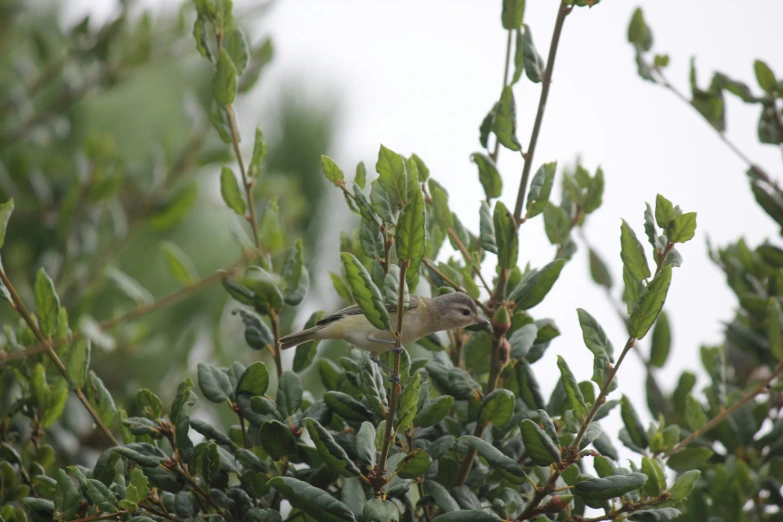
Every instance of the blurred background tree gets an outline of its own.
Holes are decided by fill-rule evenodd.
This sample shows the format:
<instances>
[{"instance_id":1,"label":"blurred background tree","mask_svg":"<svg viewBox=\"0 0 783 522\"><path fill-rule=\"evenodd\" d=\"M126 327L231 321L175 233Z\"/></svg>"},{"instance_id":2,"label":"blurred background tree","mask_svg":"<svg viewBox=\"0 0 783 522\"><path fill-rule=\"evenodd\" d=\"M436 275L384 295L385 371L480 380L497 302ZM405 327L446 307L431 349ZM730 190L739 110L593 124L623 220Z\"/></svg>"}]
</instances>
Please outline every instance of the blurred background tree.
<instances>
[{"instance_id":1,"label":"blurred background tree","mask_svg":"<svg viewBox=\"0 0 783 522\"><path fill-rule=\"evenodd\" d=\"M226 229L247 237L249 229L221 203L217 185L219 166L235 163L230 145L223 143L210 125L211 71L193 47L191 1L173 12L143 12L127 1L110 21L98 26L88 16L72 26L63 26L63 4L2 0L0 7L0 200L15 199L16 219L8 228L3 261L9 277L20 282L18 290L25 300L31 300L36 271L43 265L54 280L71 325L80 325L93 341L93 365L119 403L143 386L169 398L176 390L159 384L179 380L200 358L215 357L222 363L249 356L241 336L240 320L229 315L227 294L220 288L197 289L133 322L102 331L97 324L164 297L241 259L242 252ZM279 108L273 120L262 122L270 131L264 183L255 184L254 196L259 210L278 197L287 237L306 236L310 245L321 233L315 211L325 194L319 155L330 150L336 113L328 99L312 100L292 82L273 103ZM245 95L264 88L263 79L273 57L273 42L264 38L249 43L250 58L238 90ZM81 435L90 425L78 407L68 409L75 417L64 424ZM15 312L5 305L0 310L0 323L16 323ZM236 18L246 25L254 22L265 12L256 9ZM174 277L169 260L181 259L188 273ZM0 393L8 405L11 395L5 387ZM245 110L243 117L256 122L258 118ZM285 327L293 317L282 317Z\"/></svg>"}]
</instances>

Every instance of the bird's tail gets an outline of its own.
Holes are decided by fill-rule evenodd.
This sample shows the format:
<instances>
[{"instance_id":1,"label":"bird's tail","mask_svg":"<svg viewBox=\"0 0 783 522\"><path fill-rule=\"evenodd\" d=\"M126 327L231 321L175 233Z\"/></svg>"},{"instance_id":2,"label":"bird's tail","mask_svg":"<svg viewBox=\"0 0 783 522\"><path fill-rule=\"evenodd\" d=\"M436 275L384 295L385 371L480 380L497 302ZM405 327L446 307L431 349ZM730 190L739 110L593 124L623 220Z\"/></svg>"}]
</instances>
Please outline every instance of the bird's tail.
<instances>
[{"instance_id":1,"label":"bird's tail","mask_svg":"<svg viewBox=\"0 0 783 522\"><path fill-rule=\"evenodd\" d=\"M322 324L299 332L290 334L279 339L280 350L283 350L294 347L301 344L315 339L316 332L324 327Z\"/></svg>"}]
</instances>

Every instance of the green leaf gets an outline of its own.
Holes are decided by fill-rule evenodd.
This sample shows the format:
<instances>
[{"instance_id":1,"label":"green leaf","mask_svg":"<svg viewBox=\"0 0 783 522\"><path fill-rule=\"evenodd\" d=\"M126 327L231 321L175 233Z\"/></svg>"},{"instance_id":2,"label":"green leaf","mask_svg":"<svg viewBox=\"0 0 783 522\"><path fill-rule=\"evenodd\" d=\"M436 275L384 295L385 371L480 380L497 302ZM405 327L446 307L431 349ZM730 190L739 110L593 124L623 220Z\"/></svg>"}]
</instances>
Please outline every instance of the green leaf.
<instances>
[{"instance_id":1,"label":"green leaf","mask_svg":"<svg viewBox=\"0 0 783 522\"><path fill-rule=\"evenodd\" d=\"M269 382L269 378L267 369L263 362L257 361L246 368L237 382L236 392L247 392L254 396L263 396L266 392Z\"/></svg>"},{"instance_id":2,"label":"green leaf","mask_svg":"<svg viewBox=\"0 0 783 522\"><path fill-rule=\"evenodd\" d=\"M424 428L430 427L439 423L447 416L454 404L454 398L447 395L442 395L431 402L423 408L419 412L413 420L414 426Z\"/></svg>"},{"instance_id":3,"label":"green leaf","mask_svg":"<svg viewBox=\"0 0 783 522\"><path fill-rule=\"evenodd\" d=\"M604 501L613 498L620 497L626 493L639 489L644 486L647 480L647 476L642 473L632 473L625 475L619 475L603 478L591 478L576 483L573 490L578 495L586 500L595 501Z\"/></svg>"},{"instance_id":4,"label":"green leaf","mask_svg":"<svg viewBox=\"0 0 783 522\"><path fill-rule=\"evenodd\" d=\"M210 401L217 404L224 403L233 393L233 389L227 375L218 368L201 361L197 366L197 372L198 384L204 396Z\"/></svg>"},{"instance_id":5,"label":"green leaf","mask_svg":"<svg viewBox=\"0 0 783 522\"><path fill-rule=\"evenodd\" d=\"M407 431L417 412L419 395L421 391L421 373L416 373L409 378L404 387L401 394L397 411L397 419L394 428L403 431Z\"/></svg>"},{"instance_id":6,"label":"green leaf","mask_svg":"<svg viewBox=\"0 0 783 522\"><path fill-rule=\"evenodd\" d=\"M486 115L481 124L479 129L480 133L479 140L482 147L486 149L488 148L488 143L489 135L491 131L493 124L494 119L497 113L499 106L499 102L496 102L491 111Z\"/></svg>"},{"instance_id":7,"label":"green leaf","mask_svg":"<svg viewBox=\"0 0 783 522\"><path fill-rule=\"evenodd\" d=\"M240 190L238 182L232 170L228 167L223 167L220 176L220 186L222 198L228 207L241 217L245 217L246 207L244 198Z\"/></svg>"},{"instance_id":8,"label":"green leaf","mask_svg":"<svg viewBox=\"0 0 783 522\"><path fill-rule=\"evenodd\" d=\"M459 438L468 443L476 449L481 457L506 480L518 485L525 483L525 473L515 460L505 455L499 450L484 440L474 436L466 435Z\"/></svg>"},{"instance_id":9,"label":"green leaf","mask_svg":"<svg viewBox=\"0 0 783 522\"><path fill-rule=\"evenodd\" d=\"M647 287L645 292L643 292L638 305L633 311L630 318L630 335L638 339L642 339L647 333L652 325L655 321L663 307L671 281L671 265L667 265L661 271L652 281Z\"/></svg>"},{"instance_id":10,"label":"green leaf","mask_svg":"<svg viewBox=\"0 0 783 522\"><path fill-rule=\"evenodd\" d=\"M566 259L559 259L547 264L539 270L531 270L509 294L508 299L514 301L518 309L528 310L541 303L552 288L557 280L566 262Z\"/></svg>"},{"instance_id":11,"label":"green leaf","mask_svg":"<svg viewBox=\"0 0 783 522\"><path fill-rule=\"evenodd\" d=\"M410 261L406 273L406 280L411 291L415 291L420 265L425 253L425 207L421 191L417 184L410 199L403 209L396 230L396 251L401 263L405 260Z\"/></svg>"},{"instance_id":12,"label":"green leaf","mask_svg":"<svg viewBox=\"0 0 783 522\"><path fill-rule=\"evenodd\" d=\"M342 448L336 443L334 439L324 427L314 419L308 418L306 422L308 432L312 440L315 445L319 455L323 460L329 470L344 477L358 477L361 473Z\"/></svg>"},{"instance_id":13,"label":"green leaf","mask_svg":"<svg viewBox=\"0 0 783 522\"><path fill-rule=\"evenodd\" d=\"M261 217L258 229L260 243L262 248L271 252L277 252L282 250L285 245L282 228L279 219L279 209L277 197L272 199Z\"/></svg>"},{"instance_id":14,"label":"green leaf","mask_svg":"<svg viewBox=\"0 0 783 522\"><path fill-rule=\"evenodd\" d=\"M137 394L136 399L137 408L140 413L149 419L154 420L163 416L163 409L162 404L158 396L151 391L143 387Z\"/></svg>"},{"instance_id":15,"label":"green leaf","mask_svg":"<svg viewBox=\"0 0 783 522\"><path fill-rule=\"evenodd\" d=\"M633 443L640 448L645 449L648 445L648 440L646 432L633 406L627 396L623 395L621 402L621 416L625 427Z\"/></svg>"},{"instance_id":16,"label":"green leaf","mask_svg":"<svg viewBox=\"0 0 783 522\"><path fill-rule=\"evenodd\" d=\"M145 455L131 448L123 446L113 447L113 451L141 466L147 468L156 468L166 460L162 457Z\"/></svg>"},{"instance_id":17,"label":"green leaf","mask_svg":"<svg viewBox=\"0 0 783 522\"><path fill-rule=\"evenodd\" d=\"M528 219L542 213L548 204L554 182L557 162L544 163L536 172L531 183L526 205Z\"/></svg>"},{"instance_id":18,"label":"green leaf","mask_svg":"<svg viewBox=\"0 0 783 522\"><path fill-rule=\"evenodd\" d=\"M660 313L653 329L651 350L650 359L650 364L659 368L664 366L669 355L671 343L671 334L669 322L667 314L662 310Z\"/></svg>"},{"instance_id":19,"label":"green leaf","mask_svg":"<svg viewBox=\"0 0 783 522\"><path fill-rule=\"evenodd\" d=\"M544 209L543 213L544 217L544 224L546 235L552 245L565 244L569 238L571 225L568 218L563 210L559 207L549 202Z\"/></svg>"},{"instance_id":20,"label":"green leaf","mask_svg":"<svg viewBox=\"0 0 783 522\"><path fill-rule=\"evenodd\" d=\"M264 448L272 459L279 460L285 456L296 455L296 440L289 426L277 420L268 420L262 424L260 429L261 443Z\"/></svg>"},{"instance_id":21,"label":"green leaf","mask_svg":"<svg viewBox=\"0 0 783 522\"><path fill-rule=\"evenodd\" d=\"M289 477L274 477L267 484L276 490L294 507L302 510L315 519L324 522L354 522L355 518L349 508L325 490L312 486L305 482Z\"/></svg>"},{"instance_id":22,"label":"green leaf","mask_svg":"<svg viewBox=\"0 0 783 522\"><path fill-rule=\"evenodd\" d=\"M164 241L161 245L166 261L170 271L174 277L181 285L186 286L198 281L199 277L194 265L187 255L175 244L169 241Z\"/></svg>"},{"instance_id":23,"label":"green leaf","mask_svg":"<svg viewBox=\"0 0 783 522\"><path fill-rule=\"evenodd\" d=\"M524 37L520 28L515 30L515 41L514 64L514 72L512 76L511 85L515 85L521 77L524 71Z\"/></svg>"},{"instance_id":24,"label":"green leaf","mask_svg":"<svg viewBox=\"0 0 783 522\"><path fill-rule=\"evenodd\" d=\"M365 188L367 171L365 165L363 161L362 161L357 164L354 182L359 188L363 190Z\"/></svg>"},{"instance_id":25,"label":"green leaf","mask_svg":"<svg viewBox=\"0 0 783 522\"><path fill-rule=\"evenodd\" d=\"M501 19L503 28L509 30L514 29L518 29L521 27L525 8L525 0L503 0Z\"/></svg>"},{"instance_id":26,"label":"green leaf","mask_svg":"<svg viewBox=\"0 0 783 522\"><path fill-rule=\"evenodd\" d=\"M596 284L603 286L608 289L611 289L613 285L612 277L606 265L594 249L589 249L589 265L591 277Z\"/></svg>"},{"instance_id":27,"label":"green leaf","mask_svg":"<svg viewBox=\"0 0 783 522\"><path fill-rule=\"evenodd\" d=\"M649 51L652 47L653 41L653 37L651 32L645 21L641 8L637 7L632 16L628 29L628 42L634 45L644 51Z\"/></svg>"},{"instance_id":28,"label":"green leaf","mask_svg":"<svg viewBox=\"0 0 783 522\"><path fill-rule=\"evenodd\" d=\"M231 314L239 314L243 321L245 328L244 336L246 341L251 348L255 350L261 350L274 345L274 336L271 330L259 316L251 312L240 309L234 309Z\"/></svg>"},{"instance_id":29,"label":"green leaf","mask_svg":"<svg viewBox=\"0 0 783 522\"><path fill-rule=\"evenodd\" d=\"M646 496L655 497L659 496L666 488L666 479L662 468L656 461L647 457L643 457L641 470L648 478L643 491Z\"/></svg>"},{"instance_id":30,"label":"green leaf","mask_svg":"<svg viewBox=\"0 0 783 522\"><path fill-rule=\"evenodd\" d=\"M328 407L335 413L347 420L360 422L365 421L372 421L374 418L372 411L363 404L350 396L344 393L336 391L329 391L324 394L324 400Z\"/></svg>"},{"instance_id":31,"label":"green leaf","mask_svg":"<svg viewBox=\"0 0 783 522\"><path fill-rule=\"evenodd\" d=\"M499 142L505 147L513 151L521 151L521 145L516 135L516 107L513 92L511 86L506 85L503 89L497 113L492 124L492 130L495 134Z\"/></svg>"},{"instance_id":32,"label":"green leaf","mask_svg":"<svg viewBox=\"0 0 783 522\"><path fill-rule=\"evenodd\" d=\"M326 178L338 188L344 181L344 173L334 161L327 156L323 155L321 157L321 164Z\"/></svg>"},{"instance_id":33,"label":"green leaf","mask_svg":"<svg viewBox=\"0 0 783 522\"><path fill-rule=\"evenodd\" d=\"M118 417L118 412L112 397L100 378L92 371L89 371L89 382L87 388L87 396L89 401L98 414L100 418L107 428L111 428Z\"/></svg>"},{"instance_id":34,"label":"green leaf","mask_svg":"<svg viewBox=\"0 0 783 522\"><path fill-rule=\"evenodd\" d=\"M218 56L216 67L216 71L212 82L214 99L219 104L224 106L233 103L236 93L236 83L237 71L227 51L224 47Z\"/></svg>"},{"instance_id":35,"label":"green leaf","mask_svg":"<svg viewBox=\"0 0 783 522\"><path fill-rule=\"evenodd\" d=\"M558 355L558 367L560 370L567 397L570 403L571 408L578 417L587 414L589 409L585 401L581 390L578 385L577 381L566 362L562 357Z\"/></svg>"},{"instance_id":36,"label":"green leaf","mask_svg":"<svg viewBox=\"0 0 783 522\"><path fill-rule=\"evenodd\" d=\"M115 513L118 511L116 507L116 499L108 487L99 481L94 479L87 479L83 484L93 504L97 506L99 510L108 513Z\"/></svg>"},{"instance_id":37,"label":"green leaf","mask_svg":"<svg viewBox=\"0 0 783 522\"><path fill-rule=\"evenodd\" d=\"M394 503L388 500L382 500L379 498L373 498L365 503L362 510L362 517L364 518L364 522L399 522L400 514L398 509Z\"/></svg>"},{"instance_id":38,"label":"green leaf","mask_svg":"<svg viewBox=\"0 0 783 522\"><path fill-rule=\"evenodd\" d=\"M660 194L657 194L656 198L655 215L655 220L659 227L665 230L676 216L673 204L666 198Z\"/></svg>"},{"instance_id":39,"label":"green leaf","mask_svg":"<svg viewBox=\"0 0 783 522\"><path fill-rule=\"evenodd\" d=\"M37 273L34 287L35 303L39 325L44 336L50 336L56 333L57 322L60 307L60 303L52 281L42 266Z\"/></svg>"},{"instance_id":40,"label":"green leaf","mask_svg":"<svg viewBox=\"0 0 783 522\"><path fill-rule=\"evenodd\" d=\"M524 39L523 55L524 67L526 75L531 82L538 83L542 81L544 72L546 68L543 58L539 54L533 42L532 31L528 25L524 23L524 28L523 41Z\"/></svg>"},{"instance_id":41,"label":"green leaf","mask_svg":"<svg viewBox=\"0 0 783 522\"><path fill-rule=\"evenodd\" d=\"M690 240L694 237L696 228L696 212L691 212L677 216L671 221L666 229L667 236L670 242L677 243L684 243Z\"/></svg>"},{"instance_id":42,"label":"green leaf","mask_svg":"<svg viewBox=\"0 0 783 522\"><path fill-rule=\"evenodd\" d=\"M62 520L70 520L74 519L81 506L82 496L77 487L63 469L58 469L56 473L56 492L54 500L54 505L55 511L59 512Z\"/></svg>"},{"instance_id":43,"label":"green leaf","mask_svg":"<svg viewBox=\"0 0 783 522\"><path fill-rule=\"evenodd\" d=\"M485 396L477 414L477 419L479 424L485 424L490 422L499 428L506 426L514 413L515 399L514 395L510 390L502 389L497 389Z\"/></svg>"},{"instance_id":44,"label":"green leaf","mask_svg":"<svg viewBox=\"0 0 783 522\"><path fill-rule=\"evenodd\" d=\"M395 471L400 478L407 479L413 479L425 473L432 467L433 461L431 457L426 452L418 447L406 455L398 464Z\"/></svg>"},{"instance_id":45,"label":"green leaf","mask_svg":"<svg viewBox=\"0 0 783 522\"><path fill-rule=\"evenodd\" d=\"M754 70L756 78L760 87L770 94L774 92L777 88L775 77L773 73L766 63L760 60L754 60Z\"/></svg>"},{"instance_id":46,"label":"green leaf","mask_svg":"<svg viewBox=\"0 0 783 522\"><path fill-rule=\"evenodd\" d=\"M45 409L49 396L50 390L46 378L46 373L44 367L41 363L37 363L32 371L30 382L31 393L34 405L40 409Z\"/></svg>"},{"instance_id":47,"label":"green leaf","mask_svg":"<svg viewBox=\"0 0 783 522\"><path fill-rule=\"evenodd\" d=\"M699 467L710 459L714 452L708 448L691 447L682 449L670 457L667 462L667 466L676 471L681 472L685 472Z\"/></svg>"},{"instance_id":48,"label":"green leaf","mask_svg":"<svg viewBox=\"0 0 783 522\"><path fill-rule=\"evenodd\" d=\"M647 263L644 250L632 228L623 219L621 227L621 257L625 266L633 278L639 281L650 277L651 273Z\"/></svg>"},{"instance_id":49,"label":"green leaf","mask_svg":"<svg viewBox=\"0 0 783 522\"><path fill-rule=\"evenodd\" d=\"M285 419L291 416L300 408L303 398L303 389L298 376L293 371L285 371L280 376L276 398L276 402L277 408L281 416Z\"/></svg>"},{"instance_id":50,"label":"green leaf","mask_svg":"<svg viewBox=\"0 0 783 522\"><path fill-rule=\"evenodd\" d=\"M361 309L364 315L372 325L381 330L389 330L390 326L388 312L383 303L382 295L367 271L355 256L346 252L342 252L342 264L345 277L348 282L352 296Z\"/></svg>"},{"instance_id":51,"label":"green leaf","mask_svg":"<svg viewBox=\"0 0 783 522\"><path fill-rule=\"evenodd\" d=\"M434 518L432 522L500 522L503 520L494 513L480 510L461 510L441 514Z\"/></svg>"},{"instance_id":52,"label":"green leaf","mask_svg":"<svg viewBox=\"0 0 783 522\"><path fill-rule=\"evenodd\" d=\"M688 426L691 430L696 431L701 430L706 424L707 420L702 405L690 394L686 395L685 414L685 419Z\"/></svg>"},{"instance_id":53,"label":"green leaf","mask_svg":"<svg viewBox=\"0 0 783 522\"><path fill-rule=\"evenodd\" d=\"M515 368L515 375L517 384L519 389L516 395L521 398L530 409L537 409L545 407L545 402L541 393L539 385L534 372L528 361L524 358L517 361Z\"/></svg>"},{"instance_id":54,"label":"green leaf","mask_svg":"<svg viewBox=\"0 0 783 522\"><path fill-rule=\"evenodd\" d=\"M493 221L498 251L498 264L501 268L510 270L517 265L519 241L518 236L513 217L502 202L498 201L495 206Z\"/></svg>"},{"instance_id":55,"label":"green leaf","mask_svg":"<svg viewBox=\"0 0 783 522\"><path fill-rule=\"evenodd\" d=\"M309 273L307 269L304 265L303 252L303 243L300 238L289 251L284 264L282 272L282 276L285 283L284 298L287 305L296 306L301 303L305 296L309 287Z\"/></svg>"},{"instance_id":56,"label":"green leaf","mask_svg":"<svg viewBox=\"0 0 783 522\"><path fill-rule=\"evenodd\" d=\"M0 203L0 248L2 248L4 244L5 240L7 224L14 209L14 202L13 197L4 203Z\"/></svg>"},{"instance_id":57,"label":"green leaf","mask_svg":"<svg viewBox=\"0 0 783 522\"><path fill-rule=\"evenodd\" d=\"M297 346L293 362L293 371L297 373L301 373L310 366L317 353L318 341L314 340L299 345ZM322 311L317 311L312 314L305 324L304 329L312 328L324 315Z\"/></svg>"},{"instance_id":58,"label":"green leaf","mask_svg":"<svg viewBox=\"0 0 783 522\"><path fill-rule=\"evenodd\" d=\"M424 490L427 495L432 497L436 506L444 513L457 512L462 508L460 506L444 486L437 482L430 480L424 482Z\"/></svg>"},{"instance_id":59,"label":"green leaf","mask_svg":"<svg viewBox=\"0 0 783 522\"><path fill-rule=\"evenodd\" d=\"M634 511L628 519L633 522L666 522L677 519L681 516L682 512L678 509L671 507L664 507L664 508L644 510Z\"/></svg>"},{"instance_id":60,"label":"green leaf","mask_svg":"<svg viewBox=\"0 0 783 522\"><path fill-rule=\"evenodd\" d=\"M133 502L139 503L146 500L148 489L148 480L140 467L135 467L131 473L130 482L126 490L127 499Z\"/></svg>"},{"instance_id":61,"label":"green leaf","mask_svg":"<svg viewBox=\"0 0 783 522\"><path fill-rule=\"evenodd\" d=\"M357 458L360 463L368 468L372 468L376 463L376 451L374 442L376 431L372 423L365 421L361 424L356 436L356 446Z\"/></svg>"},{"instance_id":62,"label":"green leaf","mask_svg":"<svg viewBox=\"0 0 783 522\"><path fill-rule=\"evenodd\" d=\"M613 352L614 348L609 338L597 320L584 309L578 308L577 312L585 344L596 357L614 362Z\"/></svg>"},{"instance_id":63,"label":"green leaf","mask_svg":"<svg viewBox=\"0 0 783 522\"><path fill-rule=\"evenodd\" d=\"M148 305L154 301L153 295L136 280L120 270L114 267L109 267L104 270L104 274L113 281L117 288L138 305Z\"/></svg>"},{"instance_id":64,"label":"green leaf","mask_svg":"<svg viewBox=\"0 0 783 522\"><path fill-rule=\"evenodd\" d=\"M267 153L267 143L261 129L257 127L255 133L254 146L251 160L248 166L248 176L252 179L260 177L263 169L263 162Z\"/></svg>"},{"instance_id":65,"label":"green leaf","mask_svg":"<svg viewBox=\"0 0 783 522\"><path fill-rule=\"evenodd\" d=\"M485 250L497 254L498 252L492 215L489 205L486 201L482 201L480 205L480 235L481 247Z\"/></svg>"},{"instance_id":66,"label":"green leaf","mask_svg":"<svg viewBox=\"0 0 783 522\"><path fill-rule=\"evenodd\" d=\"M224 37L224 41L223 45L235 67L237 75L242 74L249 61L249 53L248 44L242 31L239 27L235 25L229 29Z\"/></svg>"},{"instance_id":67,"label":"green leaf","mask_svg":"<svg viewBox=\"0 0 783 522\"><path fill-rule=\"evenodd\" d=\"M503 185L501 176L495 164L490 157L481 153L473 153L470 157L473 162L478 166L479 172L479 179L485 193L487 200L499 197L502 192Z\"/></svg>"},{"instance_id":68,"label":"green leaf","mask_svg":"<svg viewBox=\"0 0 783 522\"><path fill-rule=\"evenodd\" d=\"M520 423L520 430L526 453L533 461L536 465L545 467L560 461L562 457L559 448L549 436L533 420L525 419Z\"/></svg>"},{"instance_id":69,"label":"green leaf","mask_svg":"<svg viewBox=\"0 0 783 522\"><path fill-rule=\"evenodd\" d=\"M779 302L775 297L770 297L768 301L766 319L766 325L767 339L769 344L770 350L775 358L779 360L783 357L783 313Z\"/></svg>"},{"instance_id":70,"label":"green leaf","mask_svg":"<svg viewBox=\"0 0 783 522\"><path fill-rule=\"evenodd\" d=\"M40 419L41 425L45 428L51 427L60 417L64 410L68 396L68 384L66 379L59 379L51 389L48 395L48 400Z\"/></svg>"},{"instance_id":71,"label":"green leaf","mask_svg":"<svg viewBox=\"0 0 783 522\"><path fill-rule=\"evenodd\" d=\"M700 470L690 470L681 475L675 482L669 490L670 496L671 494L670 500L675 501L681 500L687 497L690 493L701 474Z\"/></svg>"}]
</instances>

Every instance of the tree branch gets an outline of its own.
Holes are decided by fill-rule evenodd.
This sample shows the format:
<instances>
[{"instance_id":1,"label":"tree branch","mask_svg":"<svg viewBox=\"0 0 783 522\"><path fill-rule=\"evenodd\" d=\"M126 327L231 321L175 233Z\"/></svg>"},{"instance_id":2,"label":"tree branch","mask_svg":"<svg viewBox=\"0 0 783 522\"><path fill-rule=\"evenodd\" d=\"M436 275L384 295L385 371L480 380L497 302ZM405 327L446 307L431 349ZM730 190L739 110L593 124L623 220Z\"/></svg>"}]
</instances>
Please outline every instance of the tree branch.
<instances>
[{"instance_id":1,"label":"tree branch","mask_svg":"<svg viewBox=\"0 0 783 522\"><path fill-rule=\"evenodd\" d=\"M250 224L252 229L255 247L260 250L260 242L256 212L252 189L254 182L252 178L248 178L239 146L239 134L236 123L236 119L231 105L226 103L225 108L229 121L231 131L232 145L239 166L247 201L249 212L249 216L246 217Z\"/></svg>"},{"instance_id":2,"label":"tree branch","mask_svg":"<svg viewBox=\"0 0 783 522\"><path fill-rule=\"evenodd\" d=\"M550 46L546 68L542 82L542 88L537 113L528 147L524 155L524 166L514 213L515 222L518 228L520 223L521 215L537 142L542 123L555 63L556 54L563 25L566 17L572 9L561 1L557 16Z\"/></svg>"}]
</instances>

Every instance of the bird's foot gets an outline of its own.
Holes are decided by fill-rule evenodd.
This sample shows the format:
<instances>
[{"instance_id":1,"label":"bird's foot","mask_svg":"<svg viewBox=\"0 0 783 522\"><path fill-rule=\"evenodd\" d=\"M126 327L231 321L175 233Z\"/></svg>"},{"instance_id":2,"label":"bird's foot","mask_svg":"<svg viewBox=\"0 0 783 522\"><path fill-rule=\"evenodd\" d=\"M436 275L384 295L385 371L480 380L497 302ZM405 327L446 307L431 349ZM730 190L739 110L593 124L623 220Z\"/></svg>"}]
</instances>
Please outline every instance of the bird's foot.
<instances>
[{"instance_id":1,"label":"bird's foot","mask_svg":"<svg viewBox=\"0 0 783 522\"><path fill-rule=\"evenodd\" d=\"M395 344L396 341L387 339L380 339L376 338L371 334L367 335L367 340L373 342L385 344Z\"/></svg>"},{"instance_id":2,"label":"bird's foot","mask_svg":"<svg viewBox=\"0 0 783 522\"><path fill-rule=\"evenodd\" d=\"M401 346L394 346L391 350L392 353L397 354L401 354L403 350L403 347Z\"/></svg>"},{"instance_id":3,"label":"bird's foot","mask_svg":"<svg viewBox=\"0 0 783 522\"><path fill-rule=\"evenodd\" d=\"M393 369L389 366L378 359L378 355L373 353L370 357L371 361L372 361L380 367L384 369L389 373L393 372Z\"/></svg>"},{"instance_id":4,"label":"bird's foot","mask_svg":"<svg viewBox=\"0 0 783 522\"><path fill-rule=\"evenodd\" d=\"M399 375L395 375L391 374L393 375L389 375L388 380L394 385L399 384L400 382L400 377Z\"/></svg>"}]
</instances>

